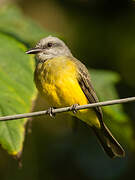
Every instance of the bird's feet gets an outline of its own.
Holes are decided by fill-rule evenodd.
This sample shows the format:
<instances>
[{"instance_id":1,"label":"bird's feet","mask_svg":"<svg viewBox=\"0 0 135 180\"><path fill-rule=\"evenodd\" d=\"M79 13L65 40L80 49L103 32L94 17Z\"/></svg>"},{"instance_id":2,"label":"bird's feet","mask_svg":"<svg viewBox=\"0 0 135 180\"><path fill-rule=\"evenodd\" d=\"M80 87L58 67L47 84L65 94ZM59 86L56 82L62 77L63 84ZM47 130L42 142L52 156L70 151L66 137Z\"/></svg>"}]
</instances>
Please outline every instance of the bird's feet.
<instances>
[{"instance_id":1,"label":"bird's feet","mask_svg":"<svg viewBox=\"0 0 135 180\"><path fill-rule=\"evenodd\" d=\"M54 118L55 117L55 113L52 111L56 108L51 107L47 110L47 114L51 117Z\"/></svg>"},{"instance_id":2,"label":"bird's feet","mask_svg":"<svg viewBox=\"0 0 135 180\"><path fill-rule=\"evenodd\" d=\"M75 108L80 104L73 104L70 108L70 109L75 115L77 113L77 109Z\"/></svg>"}]
</instances>

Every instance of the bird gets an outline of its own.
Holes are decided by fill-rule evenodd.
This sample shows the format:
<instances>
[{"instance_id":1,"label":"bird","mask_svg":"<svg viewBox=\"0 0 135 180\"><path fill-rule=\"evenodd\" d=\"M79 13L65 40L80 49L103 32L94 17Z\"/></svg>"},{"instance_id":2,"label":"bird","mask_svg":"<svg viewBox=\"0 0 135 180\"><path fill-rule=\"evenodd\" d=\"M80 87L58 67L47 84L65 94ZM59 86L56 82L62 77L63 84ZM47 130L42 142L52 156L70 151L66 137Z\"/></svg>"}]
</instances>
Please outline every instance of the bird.
<instances>
[{"instance_id":1,"label":"bird","mask_svg":"<svg viewBox=\"0 0 135 180\"><path fill-rule=\"evenodd\" d=\"M99 102L99 101L92 84L90 75L86 67L82 62L75 58L66 44L61 39L52 36L48 36L40 40L35 46L35 47L30 49L25 52L28 54L36 54L36 66L34 74L34 78L35 84L38 90L42 97L47 103L51 107L59 108L63 107L70 106L75 110L76 105L82 105L86 104ZM103 121L103 115L101 107L93 107L95 108L79 110L78 109L77 113L73 113L71 114L84 122L92 129L96 136L102 148L110 158L121 157L125 157L125 151L119 143L114 137Z\"/></svg>"}]
</instances>

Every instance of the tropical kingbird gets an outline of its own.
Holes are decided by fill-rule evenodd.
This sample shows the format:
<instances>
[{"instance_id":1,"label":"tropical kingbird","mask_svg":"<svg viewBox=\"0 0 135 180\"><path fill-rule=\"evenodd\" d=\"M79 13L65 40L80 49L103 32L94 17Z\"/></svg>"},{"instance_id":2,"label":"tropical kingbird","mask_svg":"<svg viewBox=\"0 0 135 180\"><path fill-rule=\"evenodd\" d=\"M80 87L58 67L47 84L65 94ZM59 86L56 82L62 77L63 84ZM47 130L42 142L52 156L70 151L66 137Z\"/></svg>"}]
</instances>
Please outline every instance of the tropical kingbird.
<instances>
[{"instance_id":1,"label":"tropical kingbird","mask_svg":"<svg viewBox=\"0 0 135 180\"><path fill-rule=\"evenodd\" d=\"M64 42L56 37L49 36L40 40L35 47L31 49L26 52L28 54L36 54L37 63L35 71L34 76L35 83L37 88L43 97L50 107L55 107L59 108L62 107L76 105L74 104L82 105L90 103L94 103L98 102L98 99L91 83L90 76L88 71L84 64L83 64L73 56L71 52ZM102 111L100 107L94 107L96 108L79 110L74 116L75 116L90 126L96 135L105 152L112 158L117 157L115 156L122 157L126 154L125 153L122 147L112 135L106 126L103 121Z\"/></svg>"}]
</instances>

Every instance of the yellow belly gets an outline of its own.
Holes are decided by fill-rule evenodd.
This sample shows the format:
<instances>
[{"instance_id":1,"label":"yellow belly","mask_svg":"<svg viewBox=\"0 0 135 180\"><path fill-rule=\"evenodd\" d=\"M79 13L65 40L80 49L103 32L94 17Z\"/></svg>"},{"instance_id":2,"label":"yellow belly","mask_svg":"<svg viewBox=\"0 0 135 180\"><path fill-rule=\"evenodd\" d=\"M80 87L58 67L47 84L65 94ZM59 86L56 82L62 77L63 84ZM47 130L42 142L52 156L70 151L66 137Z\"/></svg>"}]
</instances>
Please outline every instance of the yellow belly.
<instances>
[{"instance_id":1,"label":"yellow belly","mask_svg":"<svg viewBox=\"0 0 135 180\"><path fill-rule=\"evenodd\" d=\"M45 99L48 103L50 107L61 107L70 106L74 104L80 104L78 105L88 104L88 101L79 84L77 78L77 73L76 68L77 68L74 62L64 57L56 57L58 58L47 60L46 62L38 64L38 65L35 72L35 82L37 87L39 91L44 97ZM76 115L78 118L86 122L90 125L100 126L100 124L95 112L91 109L87 110L80 110Z\"/></svg>"}]
</instances>

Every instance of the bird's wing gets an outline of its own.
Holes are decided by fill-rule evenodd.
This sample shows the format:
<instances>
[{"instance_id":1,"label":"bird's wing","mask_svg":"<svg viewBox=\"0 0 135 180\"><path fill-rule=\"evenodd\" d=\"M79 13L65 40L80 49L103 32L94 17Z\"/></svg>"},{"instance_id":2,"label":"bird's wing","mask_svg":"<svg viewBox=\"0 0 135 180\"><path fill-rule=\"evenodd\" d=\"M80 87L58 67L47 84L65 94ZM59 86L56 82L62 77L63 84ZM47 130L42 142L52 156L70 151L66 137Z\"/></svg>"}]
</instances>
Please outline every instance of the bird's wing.
<instances>
[{"instance_id":1,"label":"bird's wing","mask_svg":"<svg viewBox=\"0 0 135 180\"><path fill-rule=\"evenodd\" d=\"M78 71L77 76L79 84L82 90L87 98L89 102L90 103L94 103L99 102L98 97L97 97L91 82L88 70L87 69L81 62L75 59L75 62L78 68ZM102 116L103 118L101 107L98 106L98 107L93 108L95 111L100 121L101 123L102 121Z\"/></svg>"}]
</instances>

